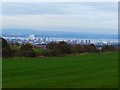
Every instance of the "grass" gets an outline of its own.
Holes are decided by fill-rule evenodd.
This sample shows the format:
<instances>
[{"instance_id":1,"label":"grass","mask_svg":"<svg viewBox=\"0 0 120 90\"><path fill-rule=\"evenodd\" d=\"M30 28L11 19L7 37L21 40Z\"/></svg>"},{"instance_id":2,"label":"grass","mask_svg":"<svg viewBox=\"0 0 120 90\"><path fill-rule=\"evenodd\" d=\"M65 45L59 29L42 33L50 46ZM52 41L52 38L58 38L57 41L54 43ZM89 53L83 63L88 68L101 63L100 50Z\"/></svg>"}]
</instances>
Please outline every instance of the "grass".
<instances>
[{"instance_id":1,"label":"grass","mask_svg":"<svg viewBox=\"0 0 120 90\"><path fill-rule=\"evenodd\" d=\"M75 88L114 88L118 87L118 61L117 63L118 57L116 52L107 52L105 53L95 54L75 55L68 56L64 57L55 57L35 58L12 58L4 59L3 62L3 88Z\"/></svg>"}]
</instances>

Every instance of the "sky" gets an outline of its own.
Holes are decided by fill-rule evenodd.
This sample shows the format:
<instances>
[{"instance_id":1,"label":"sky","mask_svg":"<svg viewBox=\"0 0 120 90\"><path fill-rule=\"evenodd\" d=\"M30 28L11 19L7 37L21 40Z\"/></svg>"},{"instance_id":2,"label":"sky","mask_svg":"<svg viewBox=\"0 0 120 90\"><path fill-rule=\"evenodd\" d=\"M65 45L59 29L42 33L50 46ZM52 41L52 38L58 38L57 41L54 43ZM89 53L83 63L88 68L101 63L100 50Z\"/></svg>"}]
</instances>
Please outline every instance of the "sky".
<instances>
[{"instance_id":1,"label":"sky","mask_svg":"<svg viewBox=\"0 0 120 90\"><path fill-rule=\"evenodd\" d=\"M49 30L62 31L66 31L91 33L108 34L117 34L118 32L118 3L116 2L83 2L85 3L81 2L3 2L2 5L2 13L0 13L1 16L2 14L2 26L0 26L4 29L19 28L23 29L42 30L51 31Z\"/></svg>"}]
</instances>

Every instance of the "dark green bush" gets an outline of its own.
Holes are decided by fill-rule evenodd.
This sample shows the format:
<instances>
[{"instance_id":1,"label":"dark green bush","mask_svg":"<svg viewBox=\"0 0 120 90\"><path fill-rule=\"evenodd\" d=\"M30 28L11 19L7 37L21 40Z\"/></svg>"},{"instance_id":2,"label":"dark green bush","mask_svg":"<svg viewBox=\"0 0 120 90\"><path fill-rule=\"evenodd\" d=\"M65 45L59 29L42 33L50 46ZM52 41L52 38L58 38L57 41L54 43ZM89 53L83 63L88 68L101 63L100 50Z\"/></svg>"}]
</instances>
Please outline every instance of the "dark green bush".
<instances>
[{"instance_id":1,"label":"dark green bush","mask_svg":"<svg viewBox=\"0 0 120 90\"><path fill-rule=\"evenodd\" d=\"M116 49L111 45L105 45L107 46L103 46L101 50L102 51L114 51Z\"/></svg>"},{"instance_id":2,"label":"dark green bush","mask_svg":"<svg viewBox=\"0 0 120 90\"><path fill-rule=\"evenodd\" d=\"M94 53L98 52L98 51L94 44L89 44L91 45L88 45L84 47L85 51L85 52Z\"/></svg>"},{"instance_id":3,"label":"dark green bush","mask_svg":"<svg viewBox=\"0 0 120 90\"><path fill-rule=\"evenodd\" d=\"M71 54L72 52L71 47L72 46L63 41L61 41L60 43L59 41L58 48L59 52L60 50L60 54Z\"/></svg>"},{"instance_id":4,"label":"dark green bush","mask_svg":"<svg viewBox=\"0 0 120 90\"><path fill-rule=\"evenodd\" d=\"M58 56L59 55L59 51L55 49L56 50L52 50L46 49L48 50L44 50L44 52L40 55L43 56L51 57Z\"/></svg>"},{"instance_id":5,"label":"dark green bush","mask_svg":"<svg viewBox=\"0 0 120 90\"><path fill-rule=\"evenodd\" d=\"M71 47L72 49L72 53L84 53L85 52L84 47L78 44L76 45L75 45Z\"/></svg>"},{"instance_id":6,"label":"dark green bush","mask_svg":"<svg viewBox=\"0 0 120 90\"><path fill-rule=\"evenodd\" d=\"M18 54L21 54L21 56L28 57L35 57L36 55L34 51L32 50L20 50Z\"/></svg>"},{"instance_id":7,"label":"dark green bush","mask_svg":"<svg viewBox=\"0 0 120 90\"><path fill-rule=\"evenodd\" d=\"M36 55L35 51L34 50L32 45L28 43L20 46L15 45L11 45L12 52L14 57L35 57Z\"/></svg>"},{"instance_id":8,"label":"dark green bush","mask_svg":"<svg viewBox=\"0 0 120 90\"><path fill-rule=\"evenodd\" d=\"M72 46L63 41L62 41L58 43L52 42L47 45L47 49L53 50L51 52L52 56L54 53L54 55L61 54L71 54L72 52L71 47Z\"/></svg>"},{"instance_id":9,"label":"dark green bush","mask_svg":"<svg viewBox=\"0 0 120 90\"><path fill-rule=\"evenodd\" d=\"M2 57L11 57L12 56L12 52L10 47L6 40L2 38L1 37L2 41L1 39L2 43Z\"/></svg>"}]
</instances>

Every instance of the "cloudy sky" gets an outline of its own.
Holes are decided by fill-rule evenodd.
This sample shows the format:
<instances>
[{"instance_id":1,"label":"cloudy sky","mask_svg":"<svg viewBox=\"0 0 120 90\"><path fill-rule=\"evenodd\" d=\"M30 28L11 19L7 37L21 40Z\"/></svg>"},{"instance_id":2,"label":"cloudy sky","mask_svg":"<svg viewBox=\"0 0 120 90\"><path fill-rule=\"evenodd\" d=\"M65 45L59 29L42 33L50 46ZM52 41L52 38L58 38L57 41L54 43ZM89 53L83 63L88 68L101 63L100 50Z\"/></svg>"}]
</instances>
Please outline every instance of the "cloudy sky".
<instances>
[{"instance_id":1,"label":"cloudy sky","mask_svg":"<svg viewBox=\"0 0 120 90\"><path fill-rule=\"evenodd\" d=\"M117 1L116 3L110 2L103 3L101 2L83 2L85 3L79 2L74 2L76 3L70 2L41 2L37 3L29 2L4 2L2 5L2 13L0 13L2 16L2 27L6 29L17 28L22 29L27 28L25 29L42 30L52 30L67 31L91 33L110 34L117 34L118 28L118 10Z\"/></svg>"}]
</instances>

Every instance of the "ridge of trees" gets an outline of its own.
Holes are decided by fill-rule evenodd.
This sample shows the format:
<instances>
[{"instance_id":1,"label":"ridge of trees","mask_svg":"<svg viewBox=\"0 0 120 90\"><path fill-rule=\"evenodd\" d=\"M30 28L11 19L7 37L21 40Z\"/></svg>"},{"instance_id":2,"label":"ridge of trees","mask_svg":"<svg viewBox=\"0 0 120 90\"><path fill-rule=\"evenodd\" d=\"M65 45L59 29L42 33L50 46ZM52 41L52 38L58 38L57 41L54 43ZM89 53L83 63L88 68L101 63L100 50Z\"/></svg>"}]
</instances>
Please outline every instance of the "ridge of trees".
<instances>
[{"instance_id":1,"label":"ridge of trees","mask_svg":"<svg viewBox=\"0 0 120 90\"><path fill-rule=\"evenodd\" d=\"M24 44L20 46L18 44L14 45L10 46L12 45L9 45L5 39L1 38L2 46L2 57L13 57L11 56L16 57L30 57L43 56L47 57L45 56L49 57L56 56L63 56L71 54L75 54L88 53L96 53L108 51L111 51L116 50L114 49L116 48L111 45L109 45L103 46L101 50L97 49L95 45L93 44L91 44L83 46L79 44L73 45L71 45L67 43L64 41L56 42L52 42L48 44L47 43L46 49L35 47L29 43Z\"/></svg>"}]
</instances>

